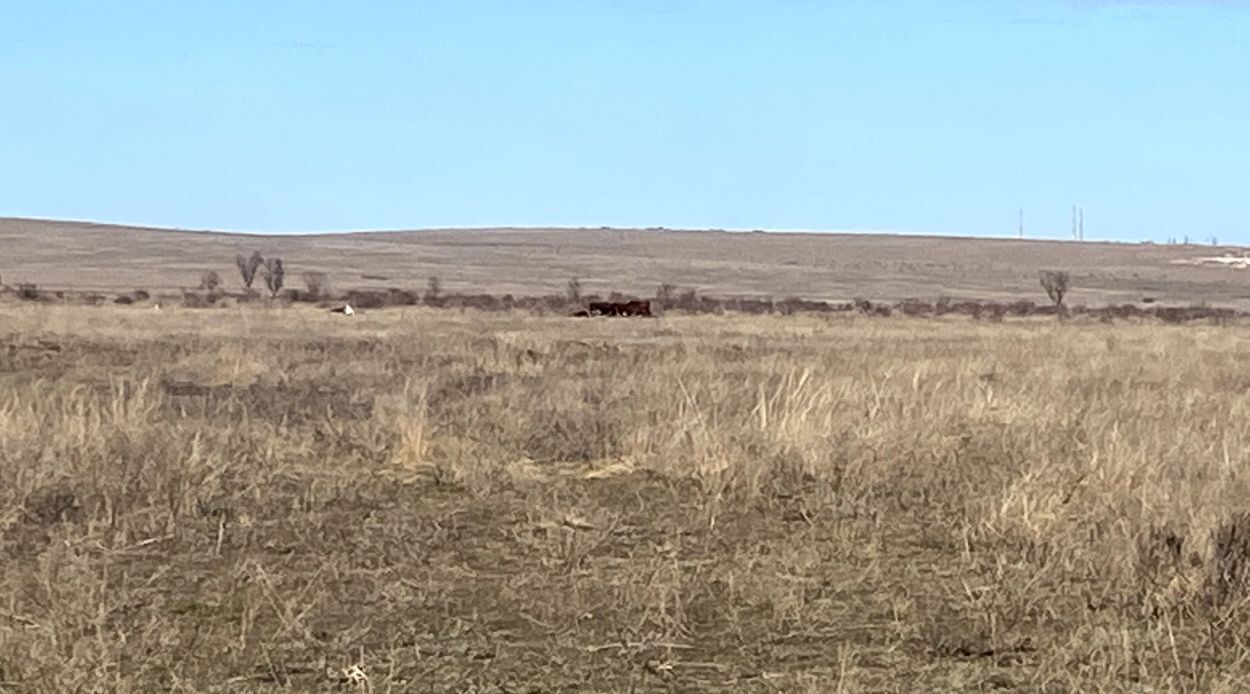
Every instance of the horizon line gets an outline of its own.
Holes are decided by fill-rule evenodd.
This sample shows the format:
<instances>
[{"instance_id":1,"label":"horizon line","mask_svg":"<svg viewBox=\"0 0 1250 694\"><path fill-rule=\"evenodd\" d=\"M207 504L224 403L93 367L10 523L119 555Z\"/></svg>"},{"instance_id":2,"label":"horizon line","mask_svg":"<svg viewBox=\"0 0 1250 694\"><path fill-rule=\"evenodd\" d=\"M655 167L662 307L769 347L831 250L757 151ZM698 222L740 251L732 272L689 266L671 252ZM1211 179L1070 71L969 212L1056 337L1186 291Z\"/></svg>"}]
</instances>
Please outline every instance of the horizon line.
<instances>
[{"instance_id":1,"label":"horizon line","mask_svg":"<svg viewBox=\"0 0 1250 694\"><path fill-rule=\"evenodd\" d=\"M152 231L216 234L244 236L273 236L306 237L371 234L465 231L536 231L540 232L603 231L636 231L662 233L752 233L808 235L887 236L922 237L967 240L1022 241L1053 243L1160 244L1150 239L1134 240L1088 238L1081 240L1059 236L1020 236L1015 233L977 235L917 230L862 228L844 228L824 229L802 228L728 227L671 227L659 225L641 226L581 225L470 225L419 227L354 228L311 231L303 230L249 230L234 228L207 228L155 225L146 223L103 221L96 219L18 216L0 216L0 221L51 223L113 227ZM1191 243L1190 245L1208 245L1201 243Z\"/></svg>"}]
</instances>

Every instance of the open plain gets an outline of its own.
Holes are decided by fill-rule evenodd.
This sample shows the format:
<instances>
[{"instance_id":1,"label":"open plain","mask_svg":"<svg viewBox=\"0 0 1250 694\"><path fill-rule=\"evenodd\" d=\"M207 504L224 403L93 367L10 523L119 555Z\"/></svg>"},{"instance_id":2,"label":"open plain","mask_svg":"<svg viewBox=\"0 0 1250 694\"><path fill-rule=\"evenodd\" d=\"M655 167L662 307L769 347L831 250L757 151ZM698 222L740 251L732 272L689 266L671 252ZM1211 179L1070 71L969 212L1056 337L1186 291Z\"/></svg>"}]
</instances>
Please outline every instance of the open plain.
<instances>
[{"instance_id":1,"label":"open plain","mask_svg":"<svg viewBox=\"0 0 1250 694\"><path fill-rule=\"evenodd\" d=\"M1224 247L856 234L816 234L600 229L493 229L264 236L164 230L70 222L0 219L0 278L5 284L34 283L47 290L173 293L198 286L202 272L218 271L228 292L241 289L233 258L238 253L282 257L289 270L288 286L298 288L303 272L323 272L334 288L423 290L430 278L438 277L445 292L527 296L562 294L569 279L579 279L586 293L624 293L651 298L662 283L716 297L788 297L835 302L861 298L876 302L948 299L1005 302L1021 300L1047 302L1038 284L1039 270L1066 270L1072 277L1071 303L1094 306L1152 301L1164 306L1204 304L1250 310L1250 276L1244 267L1189 264L1203 257L1244 254L1242 249Z\"/></svg>"},{"instance_id":2,"label":"open plain","mask_svg":"<svg viewBox=\"0 0 1250 694\"><path fill-rule=\"evenodd\" d=\"M341 317L311 307L247 305L211 310L7 302L0 312L0 691L739 692L1239 692L1250 684L1250 522L1246 518L1250 334L1241 326L1067 321L729 315L590 320L403 307Z\"/></svg>"}]
</instances>

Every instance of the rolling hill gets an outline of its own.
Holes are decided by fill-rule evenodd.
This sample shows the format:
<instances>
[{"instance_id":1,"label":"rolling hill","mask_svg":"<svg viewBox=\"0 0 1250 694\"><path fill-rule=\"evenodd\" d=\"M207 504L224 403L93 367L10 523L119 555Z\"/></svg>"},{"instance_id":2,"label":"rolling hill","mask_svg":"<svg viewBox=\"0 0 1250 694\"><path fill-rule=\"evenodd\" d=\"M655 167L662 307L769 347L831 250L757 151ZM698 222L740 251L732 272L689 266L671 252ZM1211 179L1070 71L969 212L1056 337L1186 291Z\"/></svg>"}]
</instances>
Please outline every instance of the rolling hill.
<instances>
[{"instance_id":1,"label":"rolling hill","mask_svg":"<svg viewBox=\"0 0 1250 694\"><path fill-rule=\"evenodd\" d=\"M571 278L579 278L586 293L626 292L649 297L662 282L716 296L788 296L837 301L860 297L876 301L937 298L1046 301L1036 279L1039 269L1062 269L1072 273L1072 303L1091 305L1136 302L1148 297L1166 304L1204 303L1250 309L1250 275L1243 268L1188 265L1183 262L1232 250L1194 246L860 234L821 234L621 229L469 229L281 235L261 235L160 229L77 222L4 218L0 222L0 278L5 283L33 282L46 289L111 291L146 290L160 292L196 287L201 271L217 270L230 288L240 286L233 260L236 253L257 251L286 260L290 286L298 286L302 271L324 271L335 288L423 288L430 277L439 277L446 291L522 295L560 293Z\"/></svg>"}]
</instances>

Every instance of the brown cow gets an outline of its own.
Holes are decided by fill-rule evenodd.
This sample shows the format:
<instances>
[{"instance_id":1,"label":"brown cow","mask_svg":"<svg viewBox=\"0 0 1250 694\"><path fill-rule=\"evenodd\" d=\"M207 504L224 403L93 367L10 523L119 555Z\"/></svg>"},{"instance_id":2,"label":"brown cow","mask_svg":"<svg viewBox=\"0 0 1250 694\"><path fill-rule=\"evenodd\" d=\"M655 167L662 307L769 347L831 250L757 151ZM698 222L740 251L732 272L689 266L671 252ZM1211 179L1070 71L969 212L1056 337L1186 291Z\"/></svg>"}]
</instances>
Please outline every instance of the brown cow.
<instances>
[{"instance_id":1,"label":"brown cow","mask_svg":"<svg viewBox=\"0 0 1250 694\"><path fill-rule=\"evenodd\" d=\"M638 317L652 317L651 302L647 300L636 300L624 302L590 302L588 310L574 315L597 316Z\"/></svg>"}]
</instances>

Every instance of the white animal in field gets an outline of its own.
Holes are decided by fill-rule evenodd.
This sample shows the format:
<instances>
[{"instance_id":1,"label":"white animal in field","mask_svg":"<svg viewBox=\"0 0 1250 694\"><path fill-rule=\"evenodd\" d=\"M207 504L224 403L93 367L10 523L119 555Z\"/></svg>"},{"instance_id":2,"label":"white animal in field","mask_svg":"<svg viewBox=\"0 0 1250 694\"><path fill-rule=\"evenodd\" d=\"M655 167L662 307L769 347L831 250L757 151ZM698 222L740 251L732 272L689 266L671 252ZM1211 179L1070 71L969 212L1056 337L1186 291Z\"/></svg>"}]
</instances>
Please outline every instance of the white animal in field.
<instances>
[{"instance_id":1,"label":"white animal in field","mask_svg":"<svg viewBox=\"0 0 1250 694\"><path fill-rule=\"evenodd\" d=\"M161 307L159 303L154 303L151 310L159 312L161 309Z\"/></svg>"},{"instance_id":2,"label":"white animal in field","mask_svg":"<svg viewBox=\"0 0 1250 694\"><path fill-rule=\"evenodd\" d=\"M355 314L355 310L349 304L345 304L343 307L339 308L331 309L331 312L338 313L348 316L352 316Z\"/></svg>"}]
</instances>

